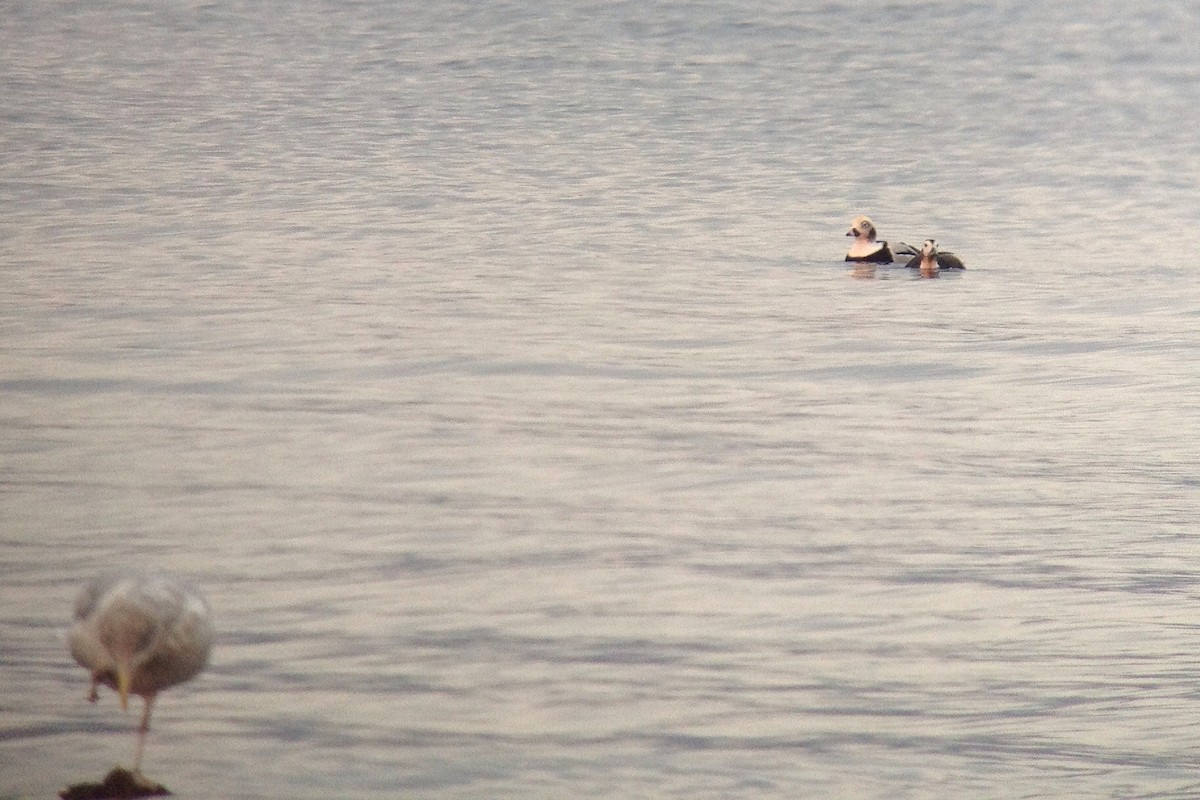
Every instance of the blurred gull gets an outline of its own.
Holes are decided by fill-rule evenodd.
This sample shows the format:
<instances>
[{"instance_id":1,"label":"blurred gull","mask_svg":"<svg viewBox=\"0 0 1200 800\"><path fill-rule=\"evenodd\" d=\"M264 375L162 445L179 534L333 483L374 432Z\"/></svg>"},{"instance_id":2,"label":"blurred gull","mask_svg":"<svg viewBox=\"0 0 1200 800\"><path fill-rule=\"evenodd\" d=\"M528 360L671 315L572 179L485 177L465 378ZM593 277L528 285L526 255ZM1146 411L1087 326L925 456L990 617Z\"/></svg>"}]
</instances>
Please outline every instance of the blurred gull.
<instances>
[{"instance_id":1,"label":"blurred gull","mask_svg":"<svg viewBox=\"0 0 1200 800\"><path fill-rule=\"evenodd\" d=\"M88 700L96 702L98 683L114 689L119 695L122 710L126 710L130 693L144 697L144 707L139 728L132 771L138 776L153 703L159 691L194 678L206 665L214 636L210 609L204 597L189 584L170 574L125 572L100 576L89 581L81 590L75 605L75 622L69 634L70 651L77 662L91 672L92 684Z\"/></svg>"}]
</instances>

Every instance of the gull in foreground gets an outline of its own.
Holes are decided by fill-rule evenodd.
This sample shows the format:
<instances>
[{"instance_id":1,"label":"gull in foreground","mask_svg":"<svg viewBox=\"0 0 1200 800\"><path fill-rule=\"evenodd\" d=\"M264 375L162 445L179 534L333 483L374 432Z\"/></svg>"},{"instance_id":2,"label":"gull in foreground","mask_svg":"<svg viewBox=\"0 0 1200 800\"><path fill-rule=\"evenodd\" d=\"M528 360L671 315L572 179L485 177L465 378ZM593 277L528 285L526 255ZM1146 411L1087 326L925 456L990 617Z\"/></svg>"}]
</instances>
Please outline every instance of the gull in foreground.
<instances>
[{"instance_id":1,"label":"gull in foreground","mask_svg":"<svg viewBox=\"0 0 1200 800\"><path fill-rule=\"evenodd\" d=\"M92 682L89 700L95 703L99 683L117 691L122 710L127 710L130 693L145 699L131 772L138 776L153 703L160 691L194 678L206 665L214 636L210 609L204 597L187 583L170 574L126 572L101 576L88 581L78 596L75 607L75 622L69 634L70 651L77 662L90 671Z\"/></svg>"}]
</instances>

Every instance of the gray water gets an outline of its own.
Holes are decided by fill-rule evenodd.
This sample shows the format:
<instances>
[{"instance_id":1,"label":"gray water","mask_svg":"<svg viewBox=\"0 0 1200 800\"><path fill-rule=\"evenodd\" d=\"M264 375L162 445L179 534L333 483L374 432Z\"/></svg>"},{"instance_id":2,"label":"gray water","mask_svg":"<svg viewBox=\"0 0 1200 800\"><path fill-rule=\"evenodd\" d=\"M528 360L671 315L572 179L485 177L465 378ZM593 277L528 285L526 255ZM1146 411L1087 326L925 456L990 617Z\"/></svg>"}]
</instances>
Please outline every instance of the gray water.
<instances>
[{"instance_id":1,"label":"gray water","mask_svg":"<svg viewBox=\"0 0 1200 800\"><path fill-rule=\"evenodd\" d=\"M113 2L0 3L0 346L0 796L41 798L131 759L136 714L121 715L110 692L95 707L62 639L80 580L121 564L174 569L206 588L221 631L209 670L159 699L144 766L182 798L843 798L1192 797L1200 794L1200 605L1196 227L1200 182L1200 9L1151 2L803 4L776 2ZM889 267L863 279L841 262L849 220L866 212L891 241L937 237L969 270L934 281Z\"/></svg>"}]
</instances>

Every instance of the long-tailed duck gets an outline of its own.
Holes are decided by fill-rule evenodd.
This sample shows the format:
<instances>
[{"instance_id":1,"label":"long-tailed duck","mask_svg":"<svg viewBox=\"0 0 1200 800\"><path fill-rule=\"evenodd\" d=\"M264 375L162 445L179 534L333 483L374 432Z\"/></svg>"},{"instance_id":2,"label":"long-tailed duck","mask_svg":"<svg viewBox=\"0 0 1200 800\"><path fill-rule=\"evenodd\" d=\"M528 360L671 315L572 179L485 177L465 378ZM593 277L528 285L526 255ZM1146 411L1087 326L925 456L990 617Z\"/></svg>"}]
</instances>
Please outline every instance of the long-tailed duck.
<instances>
[{"instance_id":1,"label":"long-tailed duck","mask_svg":"<svg viewBox=\"0 0 1200 800\"><path fill-rule=\"evenodd\" d=\"M922 276L927 277L935 276L941 270L965 270L965 265L957 256L949 252L938 251L935 239L926 239L919 254L915 256L908 262L907 267L920 269Z\"/></svg>"},{"instance_id":2,"label":"long-tailed duck","mask_svg":"<svg viewBox=\"0 0 1200 800\"><path fill-rule=\"evenodd\" d=\"M865 216L859 216L854 220L850 229L846 235L856 237L846 255L845 261L852 262L865 262L891 264L894 260L893 254L886 241L876 241L876 229L871 220Z\"/></svg>"}]
</instances>

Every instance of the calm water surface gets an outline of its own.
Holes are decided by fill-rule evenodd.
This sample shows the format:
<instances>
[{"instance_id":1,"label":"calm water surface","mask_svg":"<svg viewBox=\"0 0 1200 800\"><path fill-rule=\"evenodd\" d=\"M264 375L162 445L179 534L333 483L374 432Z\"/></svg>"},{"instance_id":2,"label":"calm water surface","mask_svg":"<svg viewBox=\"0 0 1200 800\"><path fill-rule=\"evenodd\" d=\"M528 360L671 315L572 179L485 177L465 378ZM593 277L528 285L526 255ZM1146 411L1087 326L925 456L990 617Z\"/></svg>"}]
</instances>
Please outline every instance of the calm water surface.
<instances>
[{"instance_id":1,"label":"calm water surface","mask_svg":"<svg viewBox=\"0 0 1200 800\"><path fill-rule=\"evenodd\" d=\"M183 798L736 798L1192 797L1200 793L1200 605L1196 203L1200 193L1200 76L1194 8L1133 1L1049 8L1039 3L898 2L889 4L688 3L7 2L0 17L0 270L0 521L0 795L39 799L131 759L135 714L121 716L110 693L93 707L63 639L78 581L95 570L130 564L183 571L209 591L221 633L209 671L159 701L145 768ZM840 260L850 219L866 211L892 241L936 237L968 262L967 273L927 282L892 268L859 280Z\"/></svg>"}]
</instances>

